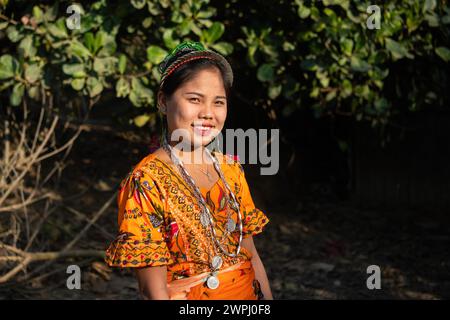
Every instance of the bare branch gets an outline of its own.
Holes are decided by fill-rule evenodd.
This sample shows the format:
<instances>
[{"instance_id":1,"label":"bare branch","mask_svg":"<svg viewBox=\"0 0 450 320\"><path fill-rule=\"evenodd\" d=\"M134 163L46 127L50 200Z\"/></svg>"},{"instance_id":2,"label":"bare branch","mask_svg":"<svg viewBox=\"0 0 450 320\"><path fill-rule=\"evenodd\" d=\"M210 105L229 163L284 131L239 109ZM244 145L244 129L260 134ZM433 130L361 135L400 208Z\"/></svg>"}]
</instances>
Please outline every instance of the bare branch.
<instances>
[{"instance_id":1,"label":"bare branch","mask_svg":"<svg viewBox=\"0 0 450 320\"><path fill-rule=\"evenodd\" d=\"M32 262L48 260L53 260L70 257L85 257L104 258L105 254L104 250L80 250L49 252L26 252L11 246L1 243L0 242L0 247L17 254L16 256L11 256L1 257L0 261L21 261L18 265L4 275L0 277L0 283L4 283L12 278L18 273L25 268Z\"/></svg>"},{"instance_id":2,"label":"bare branch","mask_svg":"<svg viewBox=\"0 0 450 320\"><path fill-rule=\"evenodd\" d=\"M115 199L117 195L117 190L105 203L102 207L93 217L89 222L83 229L70 243L66 245L63 251L70 249L87 231L100 217L106 210L111 204Z\"/></svg>"},{"instance_id":3,"label":"bare branch","mask_svg":"<svg viewBox=\"0 0 450 320\"><path fill-rule=\"evenodd\" d=\"M8 196L17 186L30 169L36 159L42 151L42 150L48 141L51 135L51 134L54 130L58 121L58 116L56 116L46 136L40 146L34 154L33 153L32 159L27 165L26 167L15 181L13 182L0 200L0 205L3 203Z\"/></svg>"}]
</instances>

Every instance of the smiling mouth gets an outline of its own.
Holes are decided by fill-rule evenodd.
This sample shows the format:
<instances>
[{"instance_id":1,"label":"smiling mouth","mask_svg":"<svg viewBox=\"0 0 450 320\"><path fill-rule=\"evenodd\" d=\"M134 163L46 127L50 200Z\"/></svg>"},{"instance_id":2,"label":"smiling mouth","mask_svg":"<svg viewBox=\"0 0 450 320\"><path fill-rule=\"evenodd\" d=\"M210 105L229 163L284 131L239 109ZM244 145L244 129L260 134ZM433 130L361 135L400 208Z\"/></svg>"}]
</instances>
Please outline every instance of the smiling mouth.
<instances>
[{"instance_id":1,"label":"smiling mouth","mask_svg":"<svg viewBox=\"0 0 450 320\"><path fill-rule=\"evenodd\" d=\"M209 135L214 127L212 126L194 126L193 124L194 132L195 133L199 135L204 136L205 136Z\"/></svg>"}]
</instances>

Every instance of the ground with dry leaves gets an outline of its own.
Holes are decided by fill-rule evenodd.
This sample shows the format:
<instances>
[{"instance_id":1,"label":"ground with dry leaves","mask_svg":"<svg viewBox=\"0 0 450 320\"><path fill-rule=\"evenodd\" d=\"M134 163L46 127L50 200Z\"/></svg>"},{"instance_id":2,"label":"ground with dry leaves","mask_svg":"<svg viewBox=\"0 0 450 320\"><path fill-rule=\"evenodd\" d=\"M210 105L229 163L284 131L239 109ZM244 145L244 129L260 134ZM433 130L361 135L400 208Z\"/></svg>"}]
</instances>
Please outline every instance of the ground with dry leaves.
<instances>
[{"instance_id":1,"label":"ground with dry leaves","mask_svg":"<svg viewBox=\"0 0 450 320\"><path fill-rule=\"evenodd\" d=\"M383 210L361 210L348 203L328 201L319 197L296 199L292 197L284 197L282 204L274 199L267 199L265 185L252 178L255 174L248 174L255 200L271 220L262 234L255 237L255 242L268 274L275 299L450 299L450 225L423 214L407 212L390 212ZM118 133L111 130L94 130L82 134L72 154L71 162L65 171L65 183L61 188L62 194L82 194L66 203L68 207L75 208L89 217L106 201L130 167L148 152L147 137L143 138L131 131ZM71 259L55 262L41 277L22 285L10 283L0 286L0 297L18 299L138 299L136 280L131 270L111 270L100 261L93 259ZM78 244L78 249L103 249L114 238L116 230L116 205L109 208ZM83 225L83 218L67 211L61 211L64 223L72 223L58 238L62 247ZM71 264L79 264L82 271L82 290L70 290L66 288L66 267ZM366 288L367 270L368 265L378 265L382 273L380 290L370 290ZM280 192L289 194L289 187Z\"/></svg>"}]
</instances>

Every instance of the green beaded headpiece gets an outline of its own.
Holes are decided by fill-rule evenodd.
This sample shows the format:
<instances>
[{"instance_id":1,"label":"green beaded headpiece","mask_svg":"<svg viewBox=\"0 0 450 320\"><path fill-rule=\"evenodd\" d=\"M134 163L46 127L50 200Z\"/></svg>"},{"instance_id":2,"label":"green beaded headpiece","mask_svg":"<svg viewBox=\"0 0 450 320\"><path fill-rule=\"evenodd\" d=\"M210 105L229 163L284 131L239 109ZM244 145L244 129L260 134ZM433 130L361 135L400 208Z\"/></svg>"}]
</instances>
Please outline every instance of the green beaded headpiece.
<instances>
[{"instance_id":1,"label":"green beaded headpiece","mask_svg":"<svg viewBox=\"0 0 450 320\"><path fill-rule=\"evenodd\" d=\"M162 87L165 80L168 76L174 72L177 68L186 63L193 60L204 59L210 59L216 61L219 65L224 75L224 81L228 83L231 88L233 81L233 74L231 66L223 56L216 52L206 49L200 42L184 41L173 49L164 59L159 65L158 69L161 74L161 78L160 87Z\"/></svg>"}]
</instances>

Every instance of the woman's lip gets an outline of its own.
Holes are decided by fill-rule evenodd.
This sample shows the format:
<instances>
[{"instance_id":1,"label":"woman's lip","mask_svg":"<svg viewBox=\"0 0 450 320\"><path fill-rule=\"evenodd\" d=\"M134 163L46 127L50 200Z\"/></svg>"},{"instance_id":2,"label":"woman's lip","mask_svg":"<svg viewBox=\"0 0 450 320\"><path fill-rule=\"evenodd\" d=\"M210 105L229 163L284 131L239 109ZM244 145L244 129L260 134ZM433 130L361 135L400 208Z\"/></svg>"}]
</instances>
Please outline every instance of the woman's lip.
<instances>
[{"instance_id":1,"label":"woman's lip","mask_svg":"<svg viewBox=\"0 0 450 320\"><path fill-rule=\"evenodd\" d=\"M200 126L193 126L194 128L194 132L202 136L210 135L209 134L213 127L205 126L206 127Z\"/></svg>"},{"instance_id":2,"label":"woman's lip","mask_svg":"<svg viewBox=\"0 0 450 320\"><path fill-rule=\"evenodd\" d=\"M215 126L211 125L191 125L194 127L207 127L212 128Z\"/></svg>"}]
</instances>

